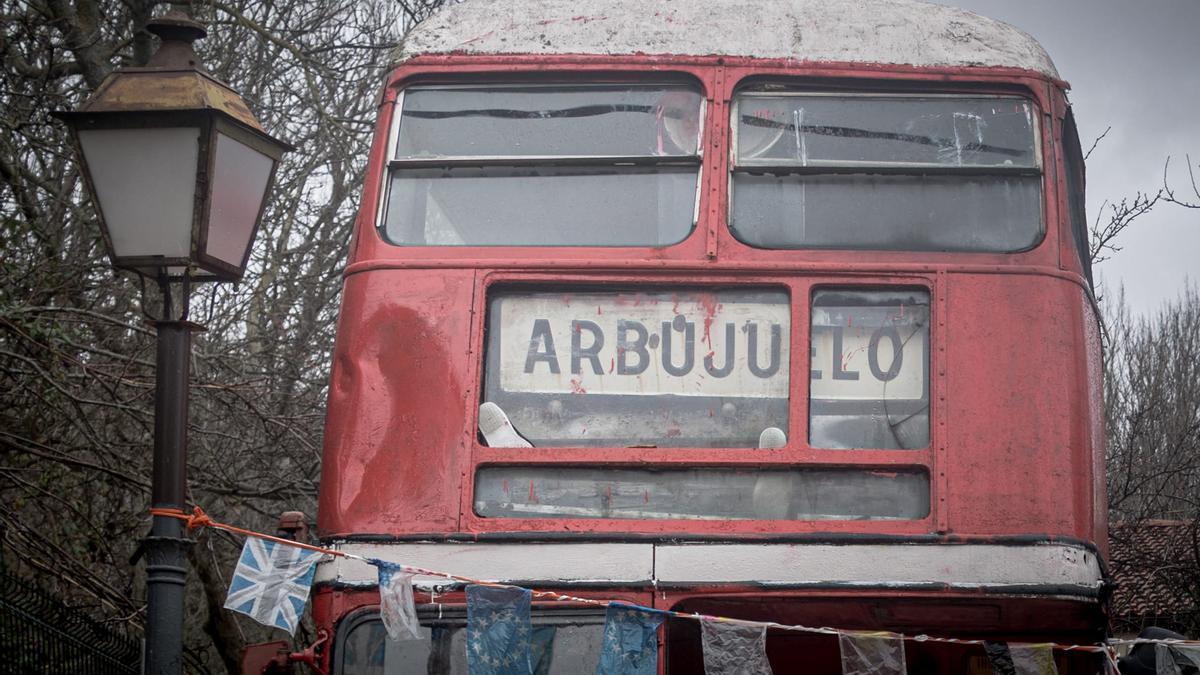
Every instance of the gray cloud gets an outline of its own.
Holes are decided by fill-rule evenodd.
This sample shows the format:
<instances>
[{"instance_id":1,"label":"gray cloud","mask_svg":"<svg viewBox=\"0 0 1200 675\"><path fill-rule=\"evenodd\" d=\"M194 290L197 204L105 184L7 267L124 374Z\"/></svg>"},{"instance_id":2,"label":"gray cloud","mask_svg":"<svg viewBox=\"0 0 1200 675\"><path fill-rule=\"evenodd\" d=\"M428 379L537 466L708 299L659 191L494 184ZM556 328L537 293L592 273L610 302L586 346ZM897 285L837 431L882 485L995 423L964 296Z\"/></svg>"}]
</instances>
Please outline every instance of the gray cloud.
<instances>
[{"instance_id":1,"label":"gray cloud","mask_svg":"<svg viewBox=\"0 0 1200 675\"><path fill-rule=\"evenodd\" d=\"M1028 32L1042 43L1072 88L1070 94L1085 148L1109 126L1113 127L1088 162L1088 214L1094 219L1102 203L1133 195L1136 190L1156 190L1162 179L1164 161L1171 155L1171 184L1190 193L1184 155L1190 152L1193 168L1200 164L1200 0L1160 0L1136 3L1117 0L961 0L940 2L1008 22ZM1200 212L1166 205L1141 219L1119 243L1124 249L1097 269L1106 293L1115 293L1121 283L1133 308L1140 312L1153 311L1166 299L1175 297L1186 278L1200 282Z\"/></svg>"}]
</instances>

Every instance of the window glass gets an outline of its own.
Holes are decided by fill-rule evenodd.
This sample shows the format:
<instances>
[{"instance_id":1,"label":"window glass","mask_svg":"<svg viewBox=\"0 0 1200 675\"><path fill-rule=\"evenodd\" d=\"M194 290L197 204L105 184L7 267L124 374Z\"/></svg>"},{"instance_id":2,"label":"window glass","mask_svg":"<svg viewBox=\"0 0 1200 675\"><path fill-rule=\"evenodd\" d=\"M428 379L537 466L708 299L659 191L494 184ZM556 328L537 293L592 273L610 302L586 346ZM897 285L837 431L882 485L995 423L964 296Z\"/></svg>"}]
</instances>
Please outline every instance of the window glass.
<instances>
[{"instance_id":1,"label":"window glass","mask_svg":"<svg viewBox=\"0 0 1200 675\"><path fill-rule=\"evenodd\" d=\"M929 293L924 290L872 290L820 289L813 293L811 320L810 403L810 445L820 448L918 449L929 446Z\"/></svg>"},{"instance_id":2,"label":"window glass","mask_svg":"<svg viewBox=\"0 0 1200 675\"><path fill-rule=\"evenodd\" d=\"M507 245L592 245L596 246L667 245L683 240L692 229L697 174L694 167L543 167L464 167L393 172L385 228L386 238L396 244L449 246L454 245L500 246Z\"/></svg>"},{"instance_id":3,"label":"window glass","mask_svg":"<svg viewBox=\"0 0 1200 675\"><path fill-rule=\"evenodd\" d=\"M344 675L467 675L465 614L461 610L444 612L445 619L436 619L437 613L422 615L421 640L389 640L380 619L371 619L357 622L347 631L338 645L337 672ZM593 671L599 659L603 628L604 615L593 611L539 612L532 613L533 633L533 672L543 675L570 675Z\"/></svg>"},{"instance_id":4,"label":"window glass","mask_svg":"<svg viewBox=\"0 0 1200 675\"><path fill-rule=\"evenodd\" d=\"M507 87L414 88L405 91L395 158L474 156L694 156L697 152L701 104L700 92L686 86L645 86Z\"/></svg>"},{"instance_id":5,"label":"window glass","mask_svg":"<svg viewBox=\"0 0 1200 675\"><path fill-rule=\"evenodd\" d=\"M752 245L767 248L861 248L932 251L1013 251L1031 247L1041 236L1041 177L922 176L857 174L853 175L736 174L731 227L736 237Z\"/></svg>"},{"instance_id":6,"label":"window glass","mask_svg":"<svg viewBox=\"0 0 1200 675\"><path fill-rule=\"evenodd\" d=\"M779 447L788 422L790 311L787 292L772 290L700 290L696 289L554 292L512 289L490 295L483 402L499 405L517 432L535 446L757 447L768 427L771 447Z\"/></svg>"},{"instance_id":7,"label":"window glass","mask_svg":"<svg viewBox=\"0 0 1200 675\"><path fill-rule=\"evenodd\" d=\"M1085 163L1072 110L1068 109L1063 125L1064 170L1066 181L1068 211L1075 247L1089 285L1093 284L1092 264L1085 204Z\"/></svg>"},{"instance_id":8,"label":"window glass","mask_svg":"<svg viewBox=\"0 0 1200 675\"><path fill-rule=\"evenodd\" d=\"M730 226L736 237L753 246L768 248L847 248L926 251L1020 251L1034 246L1043 237L1040 159L1034 104L1016 97L785 94L777 92L748 91L737 95L734 121L735 139Z\"/></svg>"},{"instance_id":9,"label":"window glass","mask_svg":"<svg viewBox=\"0 0 1200 675\"><path fill-rule=\"evenodd\" d=\"M404 246L665 246L683 241L694 227L700 160L699 141L702 99L695 86L553 85L549 86L476 86L412 88L404 93L380 228L386 241Z\"/></svg>"},{"instance_id":10,"label":"window glass","mask_svg":"<svg viewBox=\"0 0 1200 675\"><path fill-rule=\"evenodd\" d=\"M736 123L738 163L796 164L806 166L857 163L875 165L902 163L928 165L1037 167L1032 103L1023 99L1008 97L905 97L891 96L773 95L749 92L740 96Z\"/></svg>"},{"instance_id":11,"label":"window glass","mask_svg":"<svg viewBox=\"0 0 1200 675\"><path fill-rule=\"evenodd\" d=\"M923 471L897 470L878 471L858 469L748 470L718 468L704 469L609 469L565 467L485 467L476 474L475 509L480 516L522 518L606 518L711 520L920 519L929 513L928 475Z\"/></svg>"}]
</instances>

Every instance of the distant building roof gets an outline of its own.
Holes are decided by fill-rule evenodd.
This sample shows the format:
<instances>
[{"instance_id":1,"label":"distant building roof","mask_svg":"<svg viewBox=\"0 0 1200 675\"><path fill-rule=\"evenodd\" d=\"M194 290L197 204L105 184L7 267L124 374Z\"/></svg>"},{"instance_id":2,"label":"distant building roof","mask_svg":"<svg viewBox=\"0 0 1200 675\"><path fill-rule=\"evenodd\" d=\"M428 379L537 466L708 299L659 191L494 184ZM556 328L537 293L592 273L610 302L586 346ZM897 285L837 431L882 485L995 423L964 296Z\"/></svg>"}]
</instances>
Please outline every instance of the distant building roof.
<instances>
[{"instance_id":1,"label":"distant building roof","mask_svg":"<svg viewBox=\"0 0 1200 675\"><path fill-rule=\"evenodd\" d=\"M1110 564L1111 572L1118 586L1113 596L1113 618L1125 627L1150 623L1170 628L1172 623L1181 622L1186 625L1200 620L1200 563L1197 559L1194 536L1200 536L1196 529L1200 524L1182 521L1151 520L1138 523L1118 523L1110 526Z\"/></svg>"},{"instance_id":2,"label":"distant building roof","mask_svg":"<svg viewBox=\"0 0 1200 675\"><path fill-rule=\"evenodd\" d=\"M467 53L484 54L718 55L792 59L797 61L896 64L919 66L994 66L1026 69L1057 78L1057 71L1045 51L1031 36L1008 24L955 8L911 0L587 0L468 0L447 5L412 31L395 54L397 62L423 54Z\"/></svg>"}]
</instances>

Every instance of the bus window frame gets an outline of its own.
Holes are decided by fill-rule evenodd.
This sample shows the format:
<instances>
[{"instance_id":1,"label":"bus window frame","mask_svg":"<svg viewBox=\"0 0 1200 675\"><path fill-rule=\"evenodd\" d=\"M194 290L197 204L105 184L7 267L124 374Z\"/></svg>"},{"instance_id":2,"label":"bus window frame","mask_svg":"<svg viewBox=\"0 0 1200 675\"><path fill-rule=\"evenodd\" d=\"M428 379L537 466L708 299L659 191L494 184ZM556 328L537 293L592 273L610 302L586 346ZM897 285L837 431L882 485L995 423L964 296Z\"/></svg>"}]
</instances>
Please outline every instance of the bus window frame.
<instances>
[{"instance_id":1,"label":"bus window frame","mask_svg":"<svg viewBox=\"0 0 1200 675\"><path fill-rule=\"evenodd\" d=\"M1059 184L1065 215L1064 229L1068 234L1069 244L1064 243L1062 247L1073 251L1090 291L1094 294L1093 266L1090 251L1090 240L1089 223L1086 213L1086 156L1083 151L1072 109L1067 105L1062 117L1060 137L1062 171L1063 177Z\"/></svg>"},{"instance_id":2,"label":"bus window frame","mask_svg":"<svg viewBox=\"0 0 1200 675\"><path fill-rule=\"evenodd\" d=\"M1056 156L1049 152L1044 110L1039 100L1027 91L982 89L975 87L948 87L940 83L923 90L919 85L897 89L896 83L868 82L858 83L834 82L824 83L806 80L751 77L740 82L730 90L728 101L728 163L726 177L727 199L725 215L726 234L743 246L760 251L812 251L898 253L918 255L940 254L953 256L986 255L1010 256L1035 251L1047 241L1051 221L1048 206L1052 193L1048 163ZM734 175L740 171L772 169L775 165L755 164L739 166L737 158L738 110L740 99L745 93L779 97L831 97L942 98L1021 98L1031 105L1035 162L1032 167L976 166L937 166L913 163L883 163L829 164L793 171L788 175L829 176L845 173L847 169L876 169L875 175L986 176L1037 176L1039 185L1040 215L1037 234L1028 246L1011 250L929 250L872 246L849 247L833 246L798 246L779 248L757 245L743 240L735 234L732 226L735 185ZM765 91L761 87L773 85L781 87L779 91Z\"/></svg>"},{"instance_id":3,"label":"bus window frame","mask_svg":"<svg viewBox=\"0 0 1200 675\"><path fill-rule=\"evenodd\" d=\"M478 425L478 409L486 367L486 305L493 289L532 288L562 281L551 273L496 270L477 275L472 326L471 390L465 394L475 405L465 421L471 434L469 469L462 486L459 512L462 526L475 531L512 533L562 530L568 523L581 523L591 534L640 532L648 535L686 532L695 521L672 519L510 518L478 515L475 511L476 474L484 467L558 466L595 468L693 467L756 468L852 468L870 470L916 469L929 475L929 513L920 519L802 520L773 520L745 519L721 521L723 530L738 534L827 531L831 526L841 531L894 534L930 534L944 515L938 465L944 460L945 430L945 407L937 394L944 383L930 375L930 437L927 447L910 449L834 449L813 447L808 440L810 380L804 376L812 367L809 354L811 298L815 288L870 291L889 287L924 290L930 296L929 373L937 373L934 360L945 340L945 323L938 320L944 310L937 300L945 294L943 274L912 273L888 277L831 275L816 277L714 273L705 282L724 289L751 288L781 288L790 295L792 374L789 385L788 443L781 449L733 448L676 448L547 446L528 448L492 448L482 443L474 432ZM611 288L670 283L641 271L613 275L584 274L572 277L573 288ZM697 284L678 282L694 289Z\"/></svg>"},{"instance_id":4,"label":"bus window frame","mask_svg":"<svg viewBox=\"0 0 1200 675\"><path fill-rule=\"evenodd\" d=\"M926 401L925 408L926 425L925 432L926 441L923 446L908 448L899 447L891 449L909 451L929 449L933 442L933 368L932 363L934 342L933 333L933 309L935 301L930 287L921 285L907 286L897 284L875 287L856 283L851 285L818 283L809 286L811 295L808 300L810 341L812 324L812 308L816 307L816 295L821 292L846 292L867 295L873 292L888 292L920 291L926 294L929 325L926 328L926 337L923 349L923 375L924 379L922 397ZM815 411L822 406L814 406L814 399L810 389L806 404L805 413L807 417L805 431L810 436L804 440L812 448L812 423ZM822 447L821 449L837 450L843 452L858 452L882 448L850 448ZM810 351L808 363L811 372L815 369ZM829 401L822 399L815 399L827 405Z\"/></svg>"},{"instance_id":5,"label":"bus window frame","mask_svg":"<svg viewBox=\"0 0 1200 675\"><path fill-rule=\"evenodd\" d=\"M516 248L544 249L551 253L573 248L625 250L667 249L679 246L693 238L701 223L701 203L706 180L705 167L711 161L706 153L705 142L710 124L711 89L696 74L682 71L655 71L653 80L639 81L635 78L646 74L637 72L615 73L601 78L544 76L529 78L519 71L507 79L501 73L499 78L482 77L449 79L418 77L389 87L395 97L388 115L387 138L373 223L376 236L389 246L402 249L487 249L510 250ZM416 245L391 242L386 235L386 219L391 190L390 183L393 171L402 165L408 168L419 165L438 167L461 163L463 157L448 157L425 160L396 159L396 152L406 91L415 88L485 87L490 86L523 86L552 88L558 86L661 86L680 85L694 88L700 99L699 121L696 154L692 156L674 156L658 158L650 166L695 166L697 171L690 231L682 239L665 245L637 244L614 246L601 244L531 245ZM631 158L611 155L553 157L495 156L475 158L471 165L505 166L504 160L517 160L523 165L552 166L571 159L571 165L608 166L619 160L645 161L646 157Z\"/></svg>"}]
</instances>

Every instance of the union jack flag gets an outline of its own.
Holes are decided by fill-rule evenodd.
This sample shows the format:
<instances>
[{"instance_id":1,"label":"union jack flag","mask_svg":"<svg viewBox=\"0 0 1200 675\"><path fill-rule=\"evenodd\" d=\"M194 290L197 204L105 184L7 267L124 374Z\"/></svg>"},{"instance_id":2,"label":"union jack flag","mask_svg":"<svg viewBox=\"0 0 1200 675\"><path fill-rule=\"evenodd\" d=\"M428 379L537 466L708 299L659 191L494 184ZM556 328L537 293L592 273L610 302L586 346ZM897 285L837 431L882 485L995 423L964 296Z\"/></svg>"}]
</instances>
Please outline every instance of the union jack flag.
<instances>
[{"instance_id":1,"label":"union jack flag","mask_svg":"<svg viewBox=\"0 0 1200 675\"><path fill-rule=\"evenodd\" d=\"M294 632L307 602L315 571L314 564L322 556L318 552L248 536L245 543L228 592L225 608L245 614L266 625L284 629L290 634Z\"/></svg>"}]
</instances>

